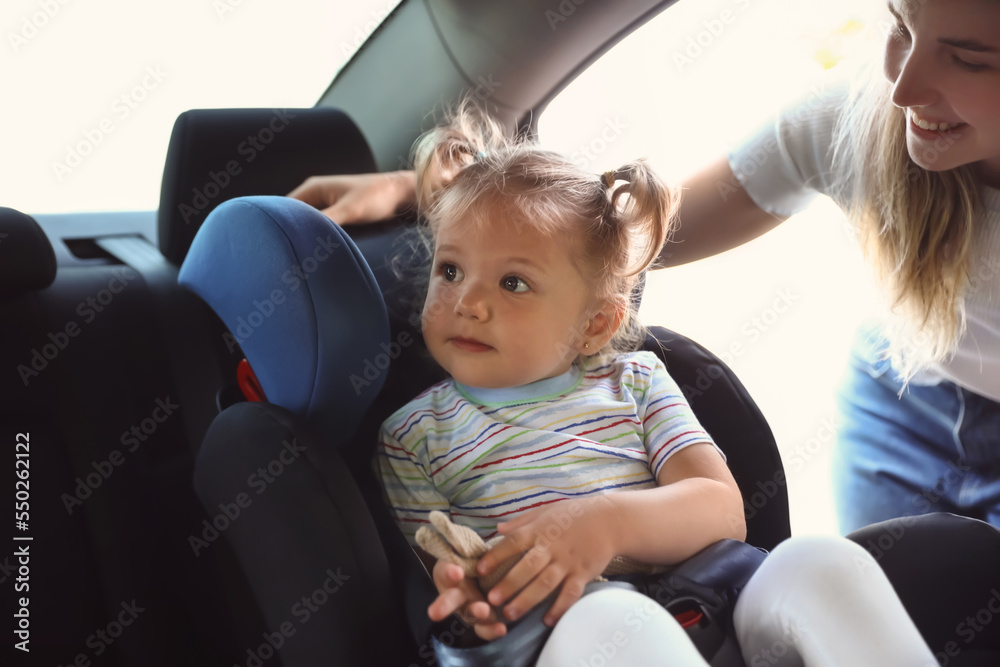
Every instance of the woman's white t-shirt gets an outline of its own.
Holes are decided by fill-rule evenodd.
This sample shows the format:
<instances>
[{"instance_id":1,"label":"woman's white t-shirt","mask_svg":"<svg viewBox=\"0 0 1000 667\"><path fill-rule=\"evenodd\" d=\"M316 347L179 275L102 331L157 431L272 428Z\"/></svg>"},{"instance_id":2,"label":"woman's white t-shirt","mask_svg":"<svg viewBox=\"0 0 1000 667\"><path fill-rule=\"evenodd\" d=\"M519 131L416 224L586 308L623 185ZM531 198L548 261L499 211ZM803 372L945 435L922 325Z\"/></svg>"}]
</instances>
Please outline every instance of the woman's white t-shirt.
<instances>
[{"instance_id":1,"label":"woman's white t-shirt","mask_svg":"<svg viewBox=\"0 0 1000 667\"><path fill-rule=\"evenodd\" d=\"M837 199L832 186L835 180L832 145L835 125L848 97L847 81L832 79L825 84L818 84L796 103L785 108L729 153L730 165L736 177L756 204L764 210L783 217L802 211L818 193L830 195L844 209L847 202ZM983 206L975 221L973 254L970 266L970 285L964 297L967 327L953 357L922 370L914 381L923 385L948 380L979 394L1000 402L1000 190L982 186Z\"/></svg>"}]
</instances>

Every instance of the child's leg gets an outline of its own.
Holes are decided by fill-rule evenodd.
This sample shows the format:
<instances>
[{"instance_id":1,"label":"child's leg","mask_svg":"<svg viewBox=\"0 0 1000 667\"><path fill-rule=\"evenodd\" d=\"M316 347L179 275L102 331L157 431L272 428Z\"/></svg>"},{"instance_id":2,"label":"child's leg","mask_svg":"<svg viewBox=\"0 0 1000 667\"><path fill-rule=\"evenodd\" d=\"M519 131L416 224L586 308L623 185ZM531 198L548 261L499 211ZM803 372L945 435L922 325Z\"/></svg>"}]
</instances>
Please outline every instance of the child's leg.
<instances>
[{"instance_id":1,"label":"child's leg","mask_svg":"<svg viewBox=\"0 0 1000 667\"><path fill-rule=\"evenodd\" d=\"M652 599L634 591L612 588L607 588L584 596L572 606L556 625L536 663L536 667L589 666L593 665L616 666L655 665L667 667L708 667L708 663L704 660L677 621Z\"/></svg>"},{"instance_id":2,"label":"child's leg","mask_svg":"<svg viewBox=\"0 0 1000 667\"><path fill-rule=\"evenodd\" d=\"M934 667L938 663L920 635L882 571L867 551L850 541L839 537L810 536L788 540L777 547L748 582L735 607L734 624L745 661L749 664L819 667Z\"/></svg>"}]
</instances>

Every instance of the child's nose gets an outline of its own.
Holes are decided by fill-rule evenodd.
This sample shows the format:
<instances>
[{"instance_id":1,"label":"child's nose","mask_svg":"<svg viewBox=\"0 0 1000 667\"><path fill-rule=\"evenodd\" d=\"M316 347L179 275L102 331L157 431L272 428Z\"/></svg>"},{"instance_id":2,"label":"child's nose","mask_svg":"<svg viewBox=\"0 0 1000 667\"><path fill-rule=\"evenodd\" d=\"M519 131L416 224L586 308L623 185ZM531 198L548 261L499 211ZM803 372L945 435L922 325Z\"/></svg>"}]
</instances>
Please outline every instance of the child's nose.
<instances>
[{"instance_id":1,"label":"child's nose","mask_svg":"<svg viewBox=\"0 0 1000 667\"><path fill-rule=\"evenodd\" d=\"M470 280L466 280L459 291L458 298L455 305L455 311L459 316L482 320L488 319L490 311L485 292L482 286Z\"/></svg>"}]
</instances>

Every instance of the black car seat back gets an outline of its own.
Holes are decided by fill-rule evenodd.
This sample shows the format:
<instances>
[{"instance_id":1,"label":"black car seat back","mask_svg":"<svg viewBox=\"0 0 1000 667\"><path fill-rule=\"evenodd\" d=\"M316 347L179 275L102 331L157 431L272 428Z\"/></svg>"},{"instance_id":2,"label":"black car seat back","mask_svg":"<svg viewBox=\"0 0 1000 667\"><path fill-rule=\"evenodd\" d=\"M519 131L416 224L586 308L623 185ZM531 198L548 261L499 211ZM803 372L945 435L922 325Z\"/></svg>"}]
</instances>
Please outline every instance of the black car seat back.
<instances>
[{"instance_id":1,"label":"black car seat back","mask_svg":"<svg viewBox=\"0 0 1000 667\"><path fill-rule=\"evenodd\" d=\"M73 661L80 654L93 658L97 652L110 664L177 664L198 655L221 660L228 656L220 646L231 640L234 625L223 595L212 595L220 576L210 558L196 559L185 540L203 516L191 486L192 446L183 422L184 405L171 381L171 366L155 318L150 291L140 275L110 257L57 267L51 241L31 219L7 209L0 216L0 255L4 295L0 303L0 346L5 356L0 422L12 443L16 433L27 433L30 440L30 520L24 534L31 536L32 572L45 573L31 579L32 656L54 664ZM129 630L107 643L97 634L124 614ZM10 550L0 556L0 564L12 563ZM190 638L186 643L173 641L178 635ZM199 310L205 307L187 295ZM201 593L189 595L192 586Z\"/></svg>"},{"instance_id":2,"label":"black car seat back","mask_svg":"<svg viewBox=\"0 0 1000 667\"><path fill-rule=\"evenodd\" d=\"M328 108L294 109L194 109L181 114L175 122L170 140L161 191L158 226L160 252L173 263L180 266L195 235L208 214L218 205L235 197L251 195L284 195L311 176L320 174L363 173L375 171L375 163L366 141L351 119L339 110Z\"/></svg>"}]
</instances>

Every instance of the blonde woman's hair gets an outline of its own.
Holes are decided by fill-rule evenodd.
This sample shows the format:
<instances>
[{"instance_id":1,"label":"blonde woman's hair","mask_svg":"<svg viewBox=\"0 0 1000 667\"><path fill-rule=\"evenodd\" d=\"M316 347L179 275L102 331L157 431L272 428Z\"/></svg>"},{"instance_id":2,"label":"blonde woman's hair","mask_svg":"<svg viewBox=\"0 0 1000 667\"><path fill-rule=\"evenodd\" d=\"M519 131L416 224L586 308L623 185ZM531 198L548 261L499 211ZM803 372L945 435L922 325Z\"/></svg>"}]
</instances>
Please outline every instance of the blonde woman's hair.
<instances>
[{"instance_id":1,"label":"blonde woman's hair","mask_svg":"<svg viewBox=\"0 0 1000 667\"><path fill-rule=\"evenodd\" d=\"M913 161L906 146L906 113L891 102L891 86L879 69L873 65L855 82L846 108L834 133L834 171L842 179L834 185L842 200L849 202L847 213L857 227L861 246L889 293L891 312L886 331L892 363L907 381L923 366L946 359L954 350L965 328L964 293L967 287L975 213L980 204L976 182L969 166L938 172L926 170ZM925 159L934 160L939 155L930 150Z\"/></svg>"},{"instance_id":2,"label":"blonde woman's hair","mask_svg":"<svg viewBox=\"0 0 1000 667\"><path fill-rule=\"evenodd\" d=\"M606 347L592 352L604 356L637 348L644 332L636 320L637 302L632 296L640 276L654 262L673 227L678 198L642 160L601 175L587 172L559 153L543 149L526 138L513 138L468 98L446 114L443 122L416 141L412 154L417 178L418 206L431 239L444 222L458 220L478 226L500 218L538 230L544 234L579 240L580 256L573 259L590 292L594 313L610 302L623 313L622 324Z\"/></svg>"}]
</instances>

